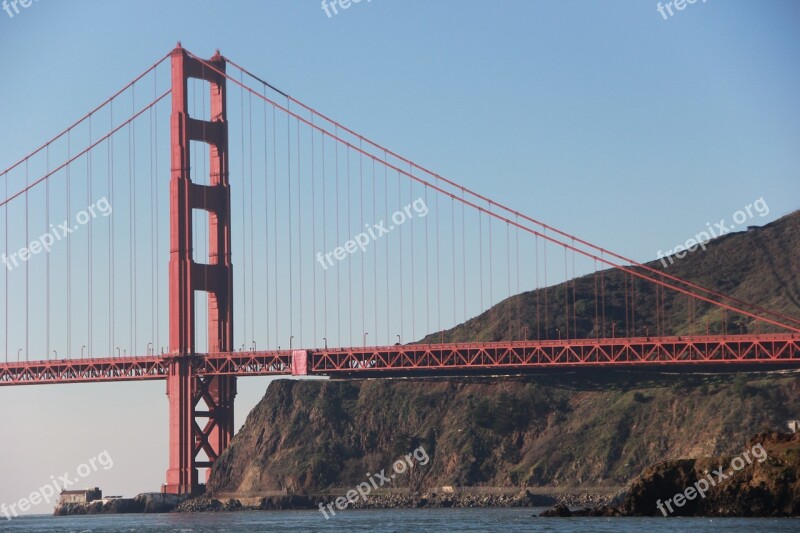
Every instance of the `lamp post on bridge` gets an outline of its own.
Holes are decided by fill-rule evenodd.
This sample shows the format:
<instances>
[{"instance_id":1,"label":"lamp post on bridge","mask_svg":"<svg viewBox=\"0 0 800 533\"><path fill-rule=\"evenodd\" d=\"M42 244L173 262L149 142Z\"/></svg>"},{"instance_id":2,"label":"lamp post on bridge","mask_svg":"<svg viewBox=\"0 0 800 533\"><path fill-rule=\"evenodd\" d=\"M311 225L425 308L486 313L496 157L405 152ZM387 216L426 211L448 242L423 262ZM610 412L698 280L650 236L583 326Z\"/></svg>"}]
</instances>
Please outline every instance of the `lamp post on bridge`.
<instances>
[{"instance_id":1,"label":"lamp post on bridge","mask_svg":"<svg viewBox=\"0 0 800 533\"><path fill-rule=\"evenodd\" d=\"M153 343L151 342L150 341L147 345L147 355L150 356L154 350Z\"/></svg>"},{"instance_id":2,"label":"lamp post on bridge","mask_svg":"<svg viewBox=\"0 0 800 533\"><path fill-rule=\"evenodd\" d=\"M325 337L323 337L324 345L326 351L328 348L327 338Z\"/></svg>"},{"instance_id":3,"label":"lamp post on bridge","mask_svg":"<svg viewBox=\"0 0 800 533\"><path fill-rule=\"evenodd\" d=\"M366 347L366 339L368 335L368 332L364 332L363 337L363 347Z\"/></svg>"},{"instance_id":4,"label":"lamp post on bridge","mask_svg":"<svg viewBox=\"0 0 800 533\"><path fill-rule=\"evenodd\" d=\"M84 350L86 349L86 345L82 345L81 350L81 359L85 358L84 357Z\"/></svg>"}]
</instances>

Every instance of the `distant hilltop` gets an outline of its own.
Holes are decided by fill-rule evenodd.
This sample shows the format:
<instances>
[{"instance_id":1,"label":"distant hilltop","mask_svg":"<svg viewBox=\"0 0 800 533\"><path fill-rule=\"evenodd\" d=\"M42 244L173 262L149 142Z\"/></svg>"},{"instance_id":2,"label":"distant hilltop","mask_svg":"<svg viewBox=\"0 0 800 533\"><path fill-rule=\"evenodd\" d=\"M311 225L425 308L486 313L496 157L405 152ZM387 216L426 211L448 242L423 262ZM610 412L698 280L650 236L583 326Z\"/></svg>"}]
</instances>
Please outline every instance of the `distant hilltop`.
<instances>
[{"instance_id":1,"label":"distant hilltop","mask_svg":"<svg viewBox=\"0 0 800 533\"><path fill-rule=\"evenodd\" d=\"M707 242L705 250L698 250L666 268L660 260L653 260L646 265L729 296L791 316L800 316L800 211L796 211L764 226L727 234ZM595 314L595 280L593 275L582 276L568 282L510 297L481 314L454 328L426 336L421 343L488 341L529 338L555 339L562 332L575 330L571 338L612 337L611 322L616 323L616 336L625 336L624 273L610 268L603 273L606 294L613 295L618 301L606 301L605 331L598 331ZM688 310L687 298L672 291L661 291L659 303L667 311L659 320L664 335L706 334L706 320L711 334L723 333L720 308L699 301ZM657 323L656 286L652 283L635 278L628 281L636 295L634 324L630 324L631 336L655 332ZM726 322L726 333L749 333L777 331L774 327L754 324L752 319L738 316ZM564 315L565 300L573 301L574 290L574 318L570 308L569 327ZM536 320L537 304L541 316L548 314L548 323Z\"/></svg>"}]
</instances>

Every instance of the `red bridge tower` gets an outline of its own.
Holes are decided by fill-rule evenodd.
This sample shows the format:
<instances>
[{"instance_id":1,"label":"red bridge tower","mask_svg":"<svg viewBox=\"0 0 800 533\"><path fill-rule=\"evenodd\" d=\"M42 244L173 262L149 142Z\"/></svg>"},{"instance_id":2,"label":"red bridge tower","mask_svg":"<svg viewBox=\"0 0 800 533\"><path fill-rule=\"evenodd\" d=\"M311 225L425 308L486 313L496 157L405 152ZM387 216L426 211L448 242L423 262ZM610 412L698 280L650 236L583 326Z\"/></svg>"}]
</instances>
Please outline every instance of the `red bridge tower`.
<instances>
[{"instance_id":1,"label":"red bridge tower","mask_svg":"<svg viewBox=\"0 0 800 533\"><path fill-rule=\"evenodd\" d=\"M194 369L198 359L195 349L195 290L208 292L208 347L210 352L229 352L233 350L233 329L229 167L228 154L228 127L226 111L226 78L186 52L180 44L171 54L172 76L169 296L169 344L167 390L169 401L169 467L163 492L178 494L196 493L198 486L198 468L209 468L229 444L234 432L233 406L236 393L236 378L231 376L198 377ZM187 81L190 77L210 83L210 121L198 120L188 115ZM207 264L195 262L192 257L193 244L192 219L194 209L206 210L209 215L209 255ZM190 141L200 141L209 144L210 177L208 185L192 183L190 167ZM221 72L225 70L225 59L218 52L208 62ZM208 460L197 457L204 452Z\"/></svg>"}]
</instances>

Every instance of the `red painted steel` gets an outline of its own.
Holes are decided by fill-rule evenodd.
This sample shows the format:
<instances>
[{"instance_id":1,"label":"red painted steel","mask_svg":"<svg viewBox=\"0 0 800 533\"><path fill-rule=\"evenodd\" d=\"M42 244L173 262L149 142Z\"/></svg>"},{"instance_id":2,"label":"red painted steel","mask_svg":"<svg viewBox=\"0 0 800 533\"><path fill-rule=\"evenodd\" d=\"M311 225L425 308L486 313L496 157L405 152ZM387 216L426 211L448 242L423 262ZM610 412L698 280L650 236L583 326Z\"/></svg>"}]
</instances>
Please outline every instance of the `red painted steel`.
<instances>
[{"instance_id":1,"label":"red painted steel","mask_svg":"<svg viewBox=\"0 0 800 533\"><path fill-rule=\"evenodd\" d=\"M233 349L232 271L230 249L230 200L225 79L225 61L218 53L205 63L190 57L180 45L172 53L171 179L170 188L170 251L169 274L170 342L167 387L170 405L170 460L164 492L179 494L193 493L198 489L197 456L203 452L208 458L201 466L210 466L228 445L234 434L233 407L236 390L235 377L224 375L201 379L192 371L190 358L195 357L195 291L206 291L208 295L208 344L215 351L227 352ZM192 209L203 209L209 213L209 255L207 265L193 261ZM210 122L189 117L187 83L191 78L208 81L210 85ZM190 141L201 141L209 144L210 156L209 186L193 183L190 170ZM202 429L197 422L198 417L206 420ZM206 409L199 407L201 399Z\"/></svg>"},{"instance_id":2,"label":"red painted steel","mask_svg":"<svg viewBox=\"0 0 800 533\"><path fill-rule=\"evenodd\" d=\"M258 352L234 352L199 354L193 357L150 356L138 358L41 361L0 364L0 386L89 382L169 379L170 366L176 361L187 361L186 368L193 376L205 379L216 376L296 376L305 362L308 375L340 377L376 374L385 376L408 377L422 373L453 372L514 372L547 368L637 367L658 369L712 365L748 364L768 368L772 365L800 366L800 336L793 334L629 338L484 343L416 344L397 346Z\"/></svg>"},{"instance_id":3,"label":"red painted steel","mask_svg":"<svg viewBox=\"0 0 800 533\"><path fill-rule=\"evenodd\" d=\"M304 350L298 350L292 352L292 375L299 376L308 375L308 353Z\"/></svg>"},{"instance_id":4,"label":"red painted steel","mask_svg":"<svg viewBox=\"0 0 800 533\"><path fill-rule=\"evenodd\" d=\"M396 346L367 348L352 348L311 353L311 373L335 376L371 373L407 376L420 372L443 371L511 371L558 367L646 366L657 367L701 364L764 363L800 364L800 336L793 334L782 335L740 336L653 337L577 340Z\"/></svg>"}]
</instances>

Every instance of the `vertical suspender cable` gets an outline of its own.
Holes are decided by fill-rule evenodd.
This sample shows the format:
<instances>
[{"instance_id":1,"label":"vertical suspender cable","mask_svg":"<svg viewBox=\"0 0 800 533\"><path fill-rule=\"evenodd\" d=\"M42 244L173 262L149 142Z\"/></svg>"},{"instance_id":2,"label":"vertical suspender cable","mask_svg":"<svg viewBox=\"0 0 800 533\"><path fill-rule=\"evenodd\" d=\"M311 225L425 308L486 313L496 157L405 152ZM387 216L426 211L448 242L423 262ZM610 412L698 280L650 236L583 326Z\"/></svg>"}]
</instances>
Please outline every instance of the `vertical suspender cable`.
<instances>
[{"instance_id":1,"label":"vertical suspender cable","mask_svg":"<svg viewBox=\"0 0 800 533\"><path fill-rule=\"evenodd\" d=\"M506 238L507 260L507 289L508 299L506 304L507 310L509 329L509 334L512 330L511 298L511 263L510 230L510 226L508 222L506 222ZM517 333L519 332L519 328L517 326ZM517 335L517 339L519 337L518 333Z\"/></svg>"},{"instance_id":2,"label":"vertical suspender cable","mask_svg":"<svg viewBox=\"0 0 800 533\"><path fill-rule=\"evenodd\" d=\"M253 131L252 118L253 114L252 105L252 93L248 93L248 112L249 134L249 171L250 207L249 205L250 218L247 224L250 230L250 280L253 294L250 299L251 307L250 311L251 327L251 340L255 342L256 333L255 324L255 285L254 268L255 256L254 233L255 231L253 205L254 187L253 164Z\"/></svg>"},{"instance_id":3,"label":"vertical suspender cable","mask_svg":"<svg viewBox=\"0 0 800 533\"><path fill-rule=\"evenodd\" d=\"M411 263L410 267L411 275L411 311L412 333L412 340L416 342L417 339L415 331L415 324L416 320L415 316L416 312L415 299L415 272L414 249L414 229L413 225L409 225L410 233L410 237ZM409 180L409 202L411 202L413 197L413 193L412 189L413 185L413 181ZM413 169L410 163L409 166L409 174L413 174Z\"/></svg>"},{"instance_id":4,"label":"vertical suspender cable","mask_svg":"<svg viewBox=\"0 0 800 533\"><path fill-rule=\"evenodd\" d=\"M631 277L631 319L632 329L634 336L636 333L636 328L635 307L635 283L636 279L632 274Z\"/></svg>"},{"instance_id":5,"label":"vertical suspender cable","mask_svg":"<svg viewBox=\"0 0 800 533\"><path fill-rule=\"evenodd\" d=\"M334 138L335 160L335 184L336 188L335 203L334 207L336 219L336 243L341 243L340 226L340 194L339 171L339 160L338 151L339 145ZM341 330L341 280L340 275L341 269L337 267L336 271L337 279L337 300L336 304L337 326L337 341L339 346L343 346ZM338 138L338 130L335 130L335 138Z\"/></svg>"},{"instance_id":6,"label":"vertical suspender cable","mask_svg":"<svg viewBox=\"0 0 800 533\"><path fill-rule=\"evenodd\" d=\"M404 307L403 302L404 298L403 279L403 234L401 227L399 233L399 262L400 294L400 320L401 338L405 338L403 325L404 323ZM399 210L402 211L401 188L401 181L400 183L401 175L398 170L397 178L398 196L397 200L398 202Z\"/></svg>"},{"instance_id":7,"label":"vertical suspender cable","mask_svg":"<svg viewBox=\"0 0 800 533\"><path fill-rule=\"evenodd\" d=\"M323 222L322 226L323 242L323 249L324 253L328 253L327 242L327 201L326 188L327 184L326 177L325 139L325 134L321 135L322 169L322 190ZM323 300L324 304L323 311L323 336L327 342L328 334L328 308L327 269L323 270Z\"/></svg>"},{"instance_id":8,"label":"vertical suspender cable","mask_svg":"<svg viewBox=\"0 0 800 533\"><path fill-rule=\"evenodd\" d=\"M130 186L131 190L132 216L131 237L133 274L132 279L133 325L131 352L132 355L138 353L137 346L138 338L137 334L138 322L138 294L137 284L138 280L137 247L136 237L137 223L136 180L136 137L135 122L131 122L131 133L132 137L131 142L132 155L131 162L131 177ZM135 86L132 92L132 112L135 113Z\"/></svg>"},{"instance_id":9,"label":"vertical suspender cable","mask_svg":"<svg viewBox=\"0 0 800 533\"><path fill-rule=\"evenodd\" d=\"M464 195L464 190L462 187L461 192L462 197L460 202L461 208L461 233L462 269L462 273L463 315L462 324L466 326L467 316L467 280L466 243L466 227Z\"/></svg>"},{"instance_id":10,"label":"vertical suspender cable","mask_svg":"<svg viewBox=\"0 0 800 533\"><path fill-rule=\"evenodd\" d=\"M8 293L8 269L4 269L4 285L5 283L4 294L5 298L4 305L4 320L5 324L4 333L4 342L5 362L8 363L8 339L9 333L8 308L8 303L10 299ZM5 221L4 226L4 256L8 258L8 203L4 203L4 217ZM4 178L5 192L4 197L8 199L8 173L6 172Z\"/></svg>"},{"instance_id":11,"label":"vertical suspender cable","mask_svg":"<svg viewBox=\"0 0 800 533\"><path fill-rule=\"evenodd\" d=\"M564 297L565 325L565 332L564 338L569 340L570 336L569 304L569 289L568 264L568 251L566 247L564 247L564 258L565 280L563 286Z\"/></svg>"},{"instance_id":12,"label":"vertical suspender cable","mask_svg":"<svg viewBox=\"0 0 800 533\"><path fill-rule=\"evenodd\" d=\"M25 261L25 268L26 279L25 286L25 344L26 362L29 358L29 324L30 310L29 301L30 279L29 262ZM25 246L30 242L29 235L29 194L27 189L29 181L29 160L26 158L25 165L25 177L26 181L25 204L24 214L25 218Z\"/></svg>"},{"instance_id":13,"label":"vertical suspender cable","mask_svg":"<svg viewBox=\"0 0 800 533\"><path fill-rule=\"evenodd\" d=\"M153 267L154 289L153 297L155 320L155 343L153 347L154 354L157 348L161 346L160 339L160 304L159 297L160 293L159 270L160 261L159 232L159 214L158 189L154 182L153 189L153 198L152 202L154 206L153 239L153 256L155 260ZM158 172L159 167L158 162L158 152L159 148L158 137L158 106L156 105L154 109L154 123L153 132L154 154L154 166L155 170L153 181L155 181L155 176ZM157 68L154 72L154 99L157 98L158 85Z\"/></svg>"},{"instance_id":14,"label":"vertical suspender cable","mask_svg":"<svg viewBox=\"0 0 800 533\"><path fill-rule=\"evenodd\" d=\"M315 135L313 127L309 129L311 141L311 182L312 206L311 210L312 220L312 229L311 252L313 257L316 245L316 202L315 149ZM317 321L317 306L312 304L313 326L313 335L314 341L313 346L318 346L317 340L318 336ZM317 286L316 281L317 277L316 266L312 272L312 302L317 302ZM313 125L314 113L310 116Z\"/></svg>"},{"instance_id":15,"label":"vertical suspender cable","mask_svg":"<svg viewBox=\"0 0 800 533\"><path fill-rule=\"evenodd\" d=\"M605 297L605 292L604 275L605 271L604 264L601 260L600 280L601 301L602 319L601 323L602 325L603 337L607 337L606 326L606 320ZM601 253L601 259L603 258Z\"/></svg>"},{"instance_id":16,"label":"vertical suspender cable","mask_svg":"<svg viewBox=\"0 0 800 533\"><path fill-rule=\"evenodd\" d=\"M347 262L348 270L348 342L352 347L353 343L353 302L352 279L352 261L348 258ZM346 150L347 163L346 161L347 183L347 205L346 209L347 215L347 234L348 238L352 236L351 219L351 203L352 199L351 186L351 168L350 161L351 157L349 145Z\"/></svg>"},{"instance_id":17,"label":"vertical suspender cable","mask_svg":"<svg viewBox=\"0 0 800 533\"><path fill-rule=\"evenodd\" d=\"M535 275L536 291L535 289L536 307L536 315L537 333L536 339L541 341L540 318L540 295L541 289L539 281L539 239L538 235L534 235L535 243L535 260L536 266Z\"/></svg>"},{"instance_id":18,"label":"vertical suspender cable","mask_svg":"<svg viewBox=\"0 0 800 533\"><path fill-rule=\"evenodd\" d=\"M88 357L92 357L93 323L93 245L93 235L92 224L90 223L88 229L88 256L87 260L88 264L87 274L88 296L88 316L89 318L87 326L88 333L87 346L87 353ZM92 152L87 153L87 165L88 169L87 178L87 206L91 205L92 199ZM89 144L92 145L92 116L88 116Z\"/></svg>"},{"instance_id":19,"label":"vertical suspender cable","mask_svg":"<svg viewBox=\"0 0 800 533\"><path fill-rule=\"evenodd\" d=\"M544 287L544 313L545 311L544 330L545 338L550 339L549 322L548 288L547 270L548 272L547 247L547 241L546 237L543 241L543 245ZM544 228L543 235L546 236L546 228Z\"/></svg>"},{"instance_id":20,"label":"vertical suspender cable","mask_svg":"<svg viewBox=\"0 0 800 533\"><path fill-rule=\"evenodd\" d=\"M390 323L390 309L389 302L391 301L389 291L389 241L388 239L384 241L385 259L385 267L387 274L385 277L386 283L386 310L387 336L387 345L391 344L392 338ZM384 149L384 159L383 163L384 175L384 207L386 214L386 220L388 224L389 208L388 179L388 168L386 164L387 154Z\"/></svg>"},{"instance_id":21,"label":"vertical suspender cable","mask_svg":"<svg viewBox=\"0 0 800 533\"><path fill-rule=\"evenodd\" d=\"M157 329L157 324L155 310L158 305L155 287L157 271L156 270L157 263L155 259L156 255L155 213L157 212L157 203L155 191L154 161L155 157L154 134L154 123L153 118L155 109L151 108L148 113L149 117L148 135L150 144L149 151L150 175L150 212L149 216L150 224L150 303L149 308L151 309L150 342L153 343L153 353L155 353L158 346L156 333Z\"/></svg>"},{"instance_id":22,"label":"vertical suspender cable","mask_svg":"<svg viewBox=\"0 0 800 533\"><path fill-rule=\"evenodd\" d=\"M439 195L435 194L436 230L436 254L437 274L436 278L437 292L437 330L442 331L441 308L441 277L440 254L440 222L439 199ZM438 177L436 182L438 186ZM426 193L428 189L426 186Z\"/></svg>"},{"instance_id":23,"label":"vertical suspender cable","mask_svg":"<svg viewBox=\"0 0 800 533\"><path fill-rule=\"evenodd\" d=\"M136 304L135 282L136 274L136 248L135 239L136 219L135 212L136 208L135 195L135 167L134 139L135 133L132 121L128 126L129 140L128 152L129 158L129 168L128 185L130 205L130 217L129 236L130 240L129 245L129 264L131 272L129 279L129 296L132 307L131 312L130 339L130 346L131 353L135 353L136 333L136 318L137 313ZM132 95L132 111L135 113L134 97Z\"/></svg>"},{"instance_id":24,"label":"vertical suspender cable","mask_svg":"<svg viewBox=\"0 0 800 533\"><path fill-rule=\"evenodd\" d=\"M264 127L264 190L265 194L264 217L265 239L264 243L265 255L265 281L266 291L265 296L266 346L267 350L271 348L270 337L270 291L269 262L270 258L269 241L269 215L270 211L269 206L269 194L268 190L269 178L268 143L268 134L267 105L264 101L264 119L263 123ZM264 96L266 99L266 86L263 87Z\"/></svg>"},{"instance_id":25,"label":"vertical suspender cable","mask_svg":"<svg viewBox=\"0 0 800 533\"><path fill-rule=\"evenodd\" d=\"M452 283L453 305L453 319L452 324L454 328L457 323L456 310L457 306L456 289L456 249L455 245L456 239L455 208L455 197L451 195L451 255L452 259L451 263L453 271L452 272Z\"/></svg>"},{"instance_id":26,"label":"vertical suspender cable","mask_svg":"<svg viewBox=\"0 0 800 533\"><path fill-rule=\"evenodd\" d=\"M490 214L487 218L488 222L489 242L489 255L488 259L489 267L489 316L491 317L494 313L493 286L493 220ZM491 213L492 206L490 201L488 208L488 212Z\"/></svg>"},{"instance_id":27,"label":"vertical suspender cable","mask_svg":"<svg viewBox=\"0 0 800 533\"><path fill-rule=\"evenodd\" d=\"M430 263L429 262L429 241L428 220L426 217L425 224L425 257L424 261L425 265L425 292L426 314L425 326L428 332L430 331L430 299L429 276ZM425 185L424 194L424 199L426 206L428 203L428 187ZM413 225L412 230L413 232Z\"/></svg>"},{"instance_id":28,"label":"vertical suspender cable","mask_svg":"<svg viewBox=\"0 0 800 533\"><path fill-rule=\"evenodd\" d=\"M241 157L241 176L242 203L241 207L242 217L242 285L243 289L242 294L242 308L243 314L247 312L248 292L247 273L248 252L246 244L247 226L246 213L247 199L247 189L245 179L245 153L245 128L244 95L244 90L242 85L240 85L240 135ZM247 317L245 316L242 322L243 333L242 338L243 344L247 343L248 336ZM240 73L240 81L243 81L243 73Z\"/></svg>"},{"instance_id":29,"label":"vertical suspender cable","mask_svg":"<svg viewBox=\"0 0 800 533\"><path fill-rule=\"evenodd\" d=\"M298 117L296 125L297 149L296 148L297 162L297 187L298 213L297 217L298 223L298 244L297 248L298 258L298 274L299 290L298 299L299 321L299 332L298 334L300 347L304 346L303 339L303 334L305 321L303 315L303 288L302 284L303 278L302 271L303 263L300 259L302 251L302 221L303 219L301 207L301 152L300 121Z\"/></svg>"},{"instance_id":30,"label":"vertical suspender cable","mask_svg":"<svg viewBox=\"0 0 800 533\"><path fill-rule=\"evenodd\" d=\"M71 354L71 323L72 319L71 304L71 246L69 238L67 241L67 263L66 267L67 281L66 295L67 307L67 315L66 319L67 325L67 344L65 352L65 357L69 358ZM66 171L67 193L66 197L67 217L69 217L71 210L71 169L69 164L67 164ZM68 160L71 159L71 130L67 132L68 156Z\"/></svg>"},{"instance_id":31,"label":"vertical suspender cable","mask_svg":"<svg viewBox=\"0 0 800 533\"><path fill-rule=\"evenodd\" d=\"M290 348L294 330L294 317L293 313L294 305L293 291L294 289L293 282L294 278L293 273L293 252L292 239L293 233L292 210L292 181L291 177L292 171L291 158L291 117L288 113L286 118L287 126L287 187L288 195L287 199L288 213L288 224L289 228L288 237L289 279L289 334ZM290 101L287 97L287 108L290 112Z\"/></svg>"},{"instance_id":32,"label":"vertical suspender cable","mask_svg":"<svg viewBox=\"0 0 800 533\"><path fill-rule=\"evenodd\" d=\"M45 358L49 359L51 339L50 338L50 254L45 254L45 299L46 303L45 308L45 331L46 345ZM49 180L45 180L45 231L49 233L50 203L50 199ZM50 172L50 166L49 143L46 149L46 170L49 175Z\"/></svg>"},{"instance_id":33,"label":"vertical suspender cable","mask_svg":"<svg viewBox=\"0 0 800 533\"><path fill-rule=\"evenodd\" d=\"M515 226L515 251L516 273L516 284L515 293L517 297L517 319L520 325L525 325L527 328L527 322L522 315L522 299L520 291L520 271L519 248L519 228ZM515 215L515 222L518 223L518 215ZM519 337L519 331L518 333L518 339Z\"/></svg>"},{"instance_id":34,"label":"vertical suspender cable","mask_svg":"<svg viewBox=\"0 0 800 533\"><path fill-rule=\"evenodd\" d=\"M109 221L109 275L108 273L109 284L109 355L114 355L115 335L115 327L114 312L115 308L114 247L114 217L112 216ZM115 201L114 192L114 160L113 137L108 140L109 158L108 163L109 170L108 174L109 198L110 202L113 206ZM110 104L110 114L111 130L114 126L113 119L113 101Z\"/></svg>"},{"instance_id":35,"label":"vertical suspender cable","mask_svg":"<svg viewBox=\"0 0 800 533\"><path fill-rule=\"evenodd\" d=\"M572 329L574 337L577 338L577 331L576 308L577 308L576 301L577 303L576 294L576 277L577 277L575 265L575 253L576 252L572 251L572 288L573 296L572 300L573 310L573 325ZM575 242L573 237L572 244L574 248Z\"/></svg>"},{"instance_id":36,"label":"vertical suspender cable","mask_svg":"<svg viewBox=\"0 0 800 533\"><path fill-rule=\"evenodd\" d=\"M274 266L273 270L274 282L274 293L273 297L275 309L274 315L275 325L275 344L278 345L279 341L279 317L278 310L279 306L278 271L278 237L277 222L278 218L277 209L277 184L278 180L277 165L277 146L276 141L277 137L276 114L276 107L273 102L272 109L272 124L273 134L272 138L273 164L273 210L273 250Z\"/></svg>"},{"instance_id":37,"label":"vertical suspender cable","mask_svg":"<svg viewBox=\"0 0 800 533\"><path fill-rule=\"evenodd\" d=\"M477 214L479 229L479 252L478 256L479 264L479 276L480 298L480 306L479 313L482 315L485 310L484 305L484 292L483 287L484 283L483 268L483 242L482 219L482 212L478 210ZM478 325L482 327L482 324Z\"/></svg>"},{"instance_id":38,"label":"vertical suspender cable","mask_svg":"<svg viewBox=\"0 0 800 533\"><path fill-rule=\"evenodd\" d=\"M366 333L366 320L365 297L365 273L364 269L365 265L364 254L362 250L361 257L361 304L362 326L362 334ZM359 188L360 192L360 201L359 205L360 211L360 215L359 228L363 228L364 224L364 209L363 205L364 201L363 163L363 154L359 153L359 178L360 184ZM361 148L361 139L359 139L359 148ZM372 335L376 335L375 330Z\"/></svg>"},{"instance_id":39,"label":"vertical suspender cable","mask_svg":"<svg viewBox=\"0 0 800 533\"><path fill-rule=\"evenodd\" d=\"M379 344L378 341L378 301L377 250L374 250L372 254L373 256L373 286L374 308L373 306L375 345ZM376 177L376 163L374 158L372 164L372 222L376 222L376 188L377 184Z\"/></svg>"},{"instance_id":40,"label":"vertical suspender cable","mask_svg":"<svg viewBox=\"0 0 800 533\"><path fill-rule=\"evenodd\" d=\"M597 271L597 261L596 258L593 262L593 275L594 291L595 313L594 327L596 339L600 337L599 333L600 331L599 311L598 304L598 294Z\"/></svg>"}]
</instances>

